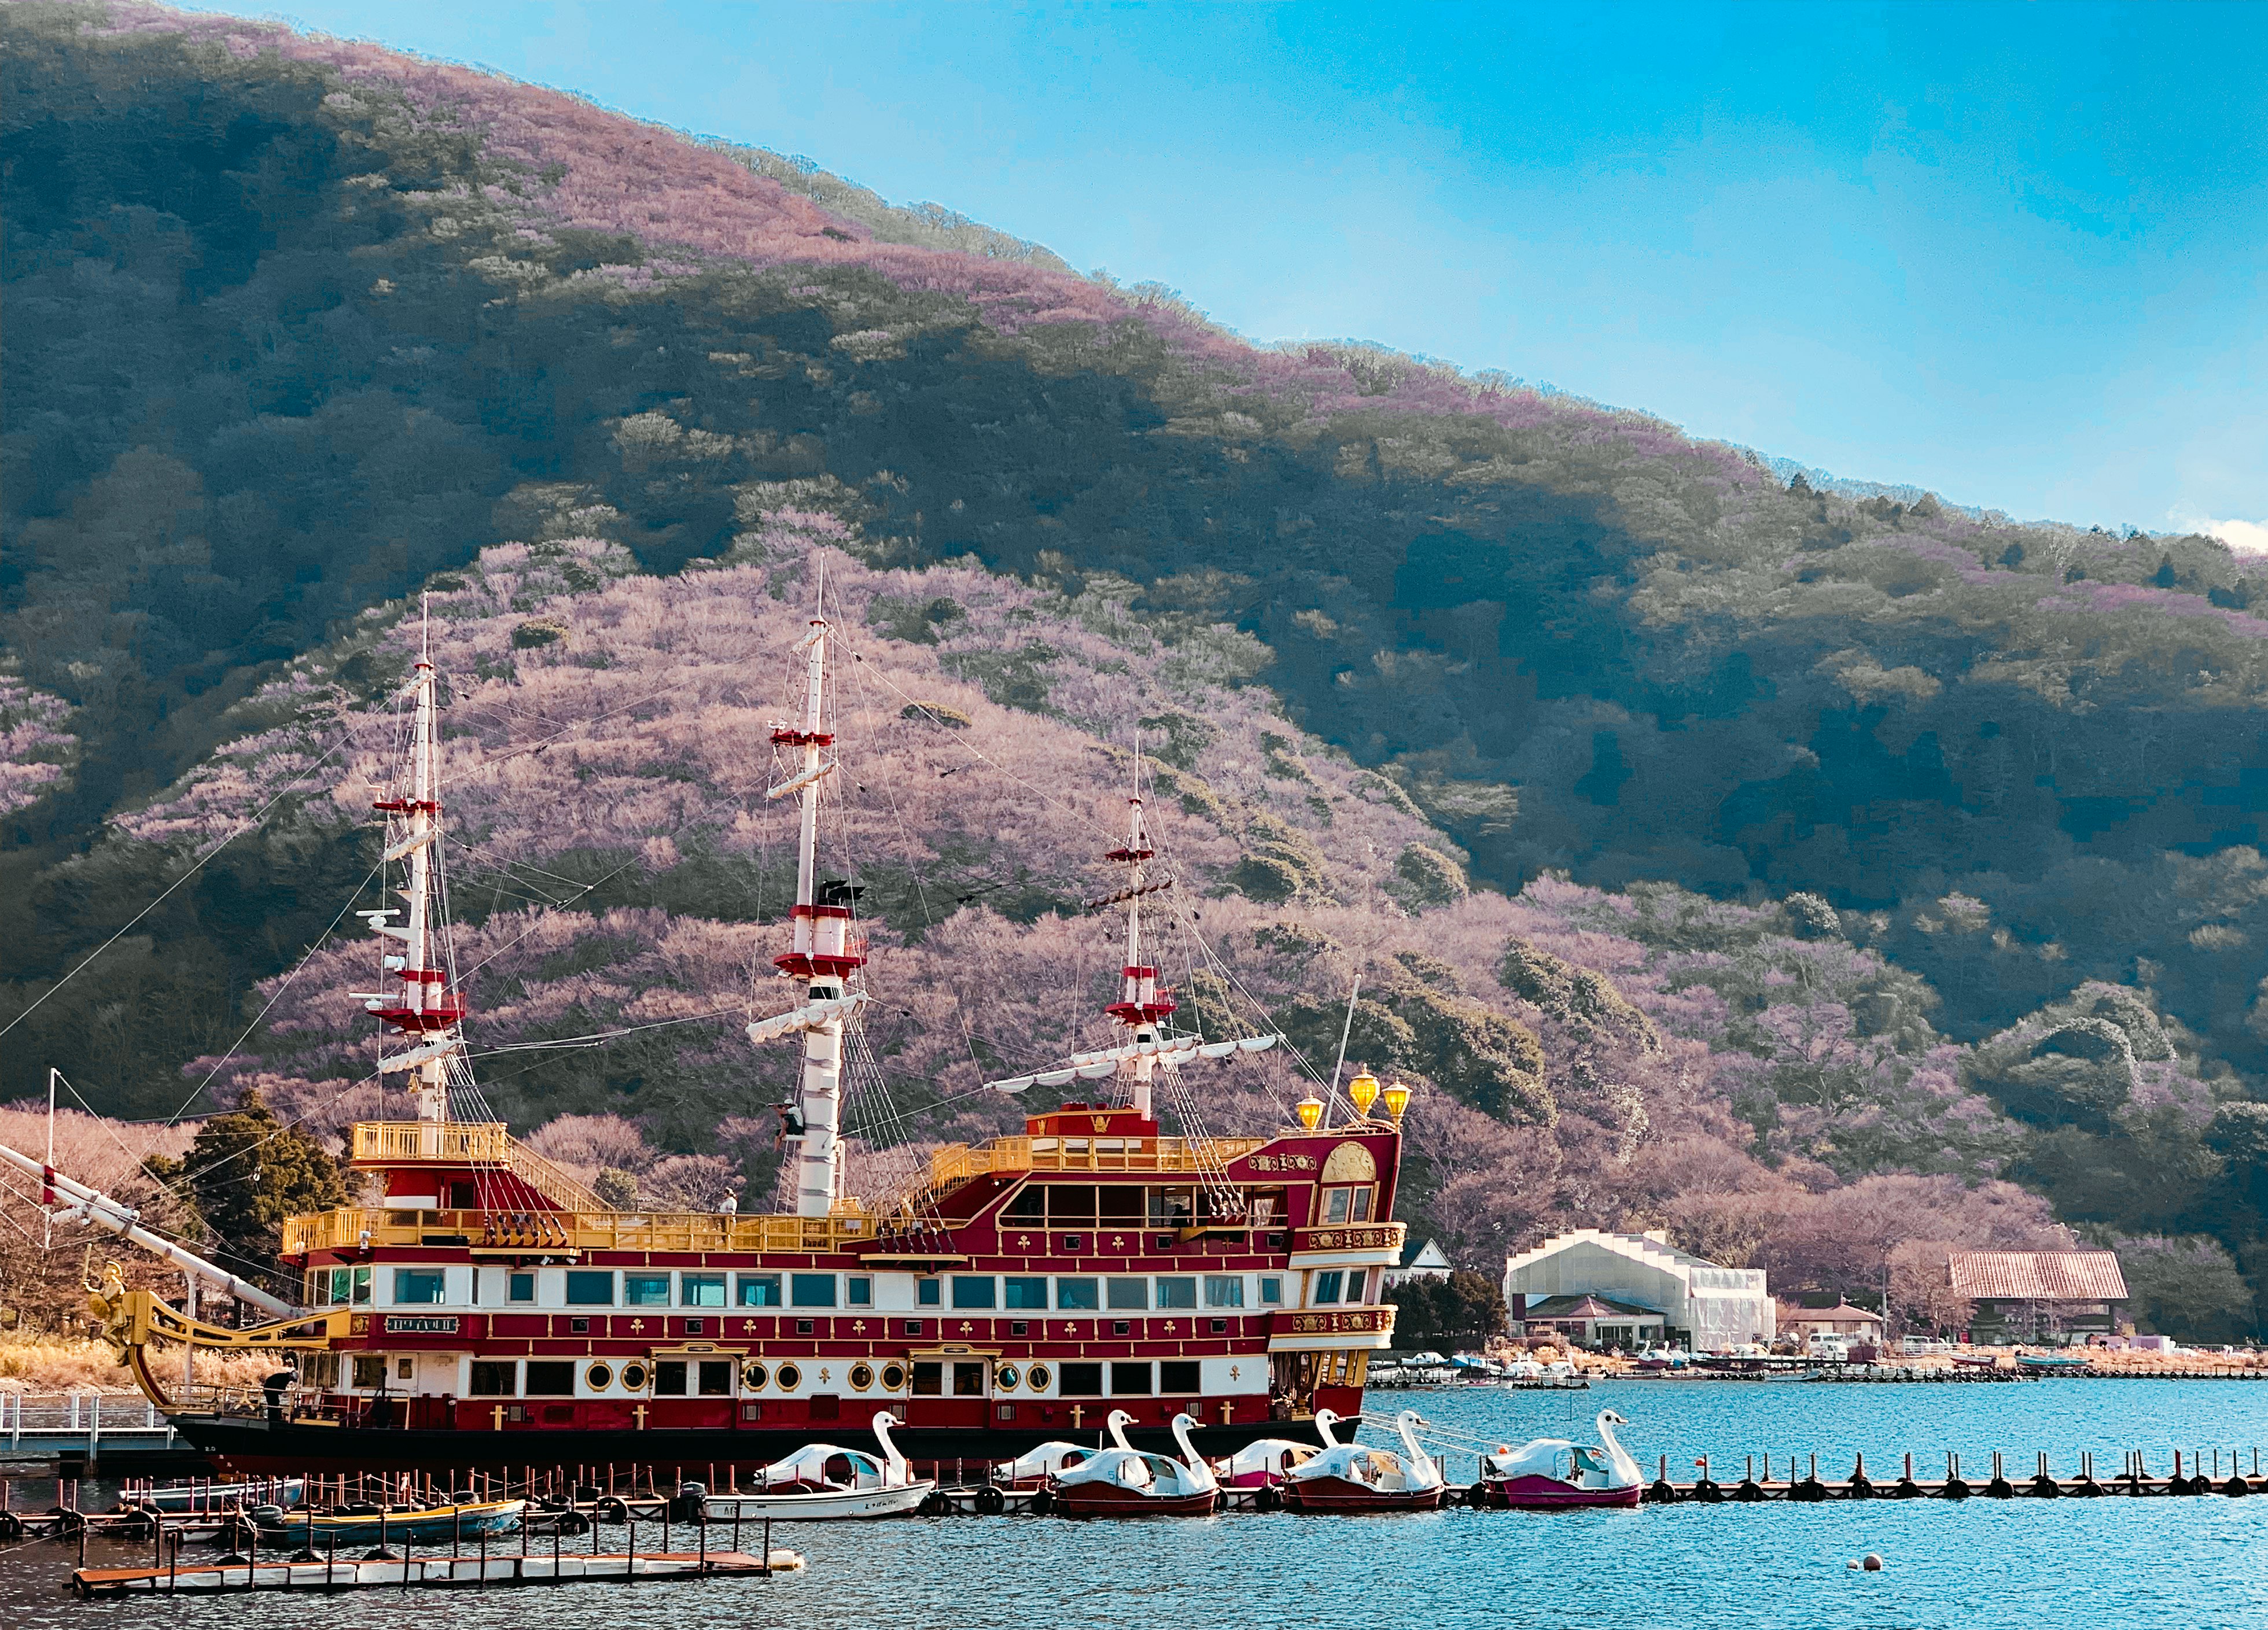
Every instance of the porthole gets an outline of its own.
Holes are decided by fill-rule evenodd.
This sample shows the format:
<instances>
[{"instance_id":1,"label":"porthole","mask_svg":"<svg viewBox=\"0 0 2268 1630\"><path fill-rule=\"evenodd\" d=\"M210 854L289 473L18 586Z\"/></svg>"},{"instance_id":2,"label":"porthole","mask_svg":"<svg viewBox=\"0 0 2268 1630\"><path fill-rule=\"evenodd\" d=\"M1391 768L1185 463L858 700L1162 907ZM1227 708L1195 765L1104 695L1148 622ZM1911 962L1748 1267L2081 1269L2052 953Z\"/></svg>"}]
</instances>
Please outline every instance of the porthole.
<instances>
[{"instance_id":1,"label":"porthole","mask_svg":"<svg viewBox=\"0 0 2268 1630\"><path fill-rule=\"evenodd\" d=\"M767 1386L770 1378L766 1365L759 1362L750 1362L746 1365L742 1372L743 1387L749 1391L762 1391Z\"/></svg>"},{"instance_id":2,"label":"porthole","mask_svg":"<svg viewBox=\"0 0 2268 1630\"><path fill-rule=\"evenodd\" d=\"M881 1372L881 1384L884 1391L896 1392L903 1391L907 1382L907 1372L902 1365L894 1362L885 1364Z\"/></svg>"},{"instance_id":3,"label":"porthole","mask_svg":"<svg viewBox=\"0 0 2268 1630\"><path fill-rule=\"evenodd\" d=\"M642 1362L633 1362L623 1365L621 1373L622 1384L626 1390L634 1392L642 1391L645 1389L648 1380L647 1366Z\"/></svg>"},{"instance_id":4,"label":"porthole","mask_svg":"<svg viewBox=\"0 0 2268 1630\"><path fill-rule=\"evenodd\" d=\"M605 1363L594 1363L588 1368L585 1377L587 1387L593 1392L604 1391L611 1385L614 1378L612 1369Z\"/></svg>"},{"instance_id":5,"label":"porthole","mask_svg":"<svg viewBox=\"0 0 2268 1630\"><path fill-rule=\"evenodd\" d=\"M861 1362L853 1366L849 1374L849 1382L854 1391L864 1392L871 1389L874 1380L874 1372L870 1365Z\"/></svg>"},{"instance_id":6,"label":"porthole","mask_svg":"<svg viewBox=\"0 0 2268 1630\"><path fill-rule=\"evenodd\" d=\"M1050 1384L1051 1377L1048 1367L1043 1364L1032 1364L1026 1376L1030 1389L1035 1392L1044 1392Z\"/></svg>"},{"instance_id":7,"label":"porthole","mask_svg":"<svg viewBox=\"0 0 2268 1630\"><path fill-rule=\"evenodd\" d=\"M1018 1367L1011 1363L1003 1363L997 1369L995 1377L997 1389L1003 1391L1013 1391L1020 1384L1021 1376Z\"/></svg>"},{"instance_id":8,"label":"porthole","mask_svg":"<svg viewBox=\"0 0 2268 1630\"><path fill-rule=\"evenodd\" d=\"M784 1391L793 1391L799 1386L801 1377L799 1368L792 1362L780 1365L777 1374L778 1384Z\"/></svg>"}]
</instances>

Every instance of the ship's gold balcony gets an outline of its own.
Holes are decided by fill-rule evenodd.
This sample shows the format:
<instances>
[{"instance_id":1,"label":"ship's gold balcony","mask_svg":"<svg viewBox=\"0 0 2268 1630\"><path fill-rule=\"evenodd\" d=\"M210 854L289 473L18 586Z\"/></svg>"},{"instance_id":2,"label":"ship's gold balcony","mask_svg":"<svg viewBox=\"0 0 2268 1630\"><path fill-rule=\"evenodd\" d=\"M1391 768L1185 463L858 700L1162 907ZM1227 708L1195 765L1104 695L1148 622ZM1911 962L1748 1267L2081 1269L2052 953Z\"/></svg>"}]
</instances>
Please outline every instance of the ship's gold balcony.
<instances>
[{"instance_id":1,"label":"ship's gold balcony","mask_svg":"<svg viewBox=\"0 0 2268 1630\"><path fill-rule=\"evenodd\" d=\"M282 1229L282 1252L288 1256L371 1246L448 1245L534 1254L601 1252L715 1252L821 1254L845 1251L873 1237L873 1223L864 1213L846 1211L821 1218L792 1215L698 1213L618 1213L602 1209L532 1212L423 1210L342 1208L287 1219Z\"/></svg>"},{"instance_id":2,"label":"ship's gold balcony","mask_svg":"<svg viewBox=\"0 0 2268 1630\"><path fill-rule=\"evenodd\" d=\"M1398 1265L1405 1244L1407 1225L1399 1222L1377 1222L1292 1230L1289 1265L1297 1268Z\"/></svg>"},{"instance_id":3,"label":"ship's gold balcony","mask_svg":"<svg viewBox=\"0 0 2268 1630\"><path fill-rule=\"evenodd\" d=\"M980 1147L950 1145L932 1154L929 1182L937 1190L970 1177L1031 1171L1130 1172L1196 1175L1220 1168L1265 1146L1269 1140L1259 1138L1184 1139L1168 1138L1027 1136L999 1138Z\"/></svg>"},{"instance_id":4,"label":"ship's gold balcony","mask_svg":"<svg viewBox=\"0 0 2268 1630\"><path fill-rule=\"evenodd\" d=\"M424 1164L456 1167L490 1167L506 1170L559 1208L584 1212L606 1212L607 1207L600 1197L569 1172L531 1151L511 1135L505 1124L411 1121L357 1122L352 1128L351 1164L362 1168L395 1167Z\"/></svg>"},{"instance_id":5,"label":"ship's gold balcony","mask_svg":"<svg viewBox=\"0 0 2268 1630\"><path fill-rule=\"evenodd\" d=\"M1376 1350L1389 1347L1398 1309L1390 1304L1337 1309L1287 1310L1273 1314L1270 1320L1269 1347L1270 1352L1319 1350Z\"/></svg>"}]
</instances>

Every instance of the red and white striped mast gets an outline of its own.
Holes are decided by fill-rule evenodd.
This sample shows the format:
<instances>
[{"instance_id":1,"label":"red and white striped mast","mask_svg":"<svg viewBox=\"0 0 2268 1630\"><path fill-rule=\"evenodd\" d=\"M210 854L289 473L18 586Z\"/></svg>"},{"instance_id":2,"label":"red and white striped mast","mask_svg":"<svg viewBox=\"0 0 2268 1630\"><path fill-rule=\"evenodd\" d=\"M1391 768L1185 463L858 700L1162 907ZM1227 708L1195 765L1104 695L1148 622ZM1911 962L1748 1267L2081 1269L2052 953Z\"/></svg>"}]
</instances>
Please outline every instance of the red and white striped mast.
<instances>
[{"instance_id":1,"label":"red and white striped mast","mask_svg":"<svg viewBox=\"0 0 2268 1630\"><path fill-rule=\"evenodd\" d=\"M434 868L442 832L436 672L430 658L430 621L421 634L421 650L404 694L413 706L406 775L391 795L373 805L387 818L383 863L408 863L404 907L358 913L381 938L401 948L381 954L381 979L394 984L365 997L365 1009L416 1044L379 1061L382 1075L409 1071L417 1120L438 1125L448 1119L446 1074L450 1059L462 1049L463 996L449 988L434 925ZM405 919L399 927L387 921L396 916Z\"/></svg>"},{"instance_id":2,"label":"red and white striped mast","mask_svg":"<svg viewBox=\"0 0 2268 1630\"><path fill-rule=\"evenodd\" d=\"M1117 1093L1122 1101L1146 1119L1153 1115L1152 1086L1158 1062L1159 1025L1177 1006L1172 996L1158 991L1156 966L1143 962L1139 903L1145 892L1145 864L1155 856L1144 824L1139 733L1136 732L1127 843L1104 857L1127 866L1128 877L1124 895L1127 907L1121 999L1105 1010L1129 1032L1131 1045L1117 1068Z\"/></svg>"},{"instance_id":3,"label":"red and white striped mast","mask_svg":"<svg viewBox=\"0 0 2268 1630\"><path fill-rule=\"evenodd\" d=\"M799 1031L804 1037L804 1052L798 1099L794 1164L796 1215L826 1217L841 1194L842 1162L840 1139L843 1040L847 1021L866 1000L865 993L846 990L846 980L865 959L850 934L854 912L848 887L821 890L815 871L821 784L837 765L828 754L836 738L826 728L825 685L828 624L823 615L823 598L796 650L806 657L805 702L800 724L777 723L770 734L774 746L799 750L802 768L790 779L767 790L768 801L796 794L800 797L797 893L792 913L793 950L775 958L775 966L802 986L801 1000L795 1010L748 1025L749 1039L756 1043Z\"/></svg>"}]
</instances>

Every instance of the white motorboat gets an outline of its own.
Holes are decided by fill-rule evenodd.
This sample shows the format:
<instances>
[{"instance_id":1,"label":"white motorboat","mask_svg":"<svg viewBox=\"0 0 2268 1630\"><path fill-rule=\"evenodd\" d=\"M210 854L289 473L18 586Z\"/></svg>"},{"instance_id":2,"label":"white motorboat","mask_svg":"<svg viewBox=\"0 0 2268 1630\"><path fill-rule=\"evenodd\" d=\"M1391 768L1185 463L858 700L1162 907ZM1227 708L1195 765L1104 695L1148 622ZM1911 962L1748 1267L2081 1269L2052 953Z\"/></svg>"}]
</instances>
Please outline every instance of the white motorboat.
<instances>
[{"instance_id":1,"label":"white motorboat","mask_svg":"<svg viewBox=\"0 0 2268 1630\"><path fill-rule=\"evenodd\" d=\"M755 1490L704 1494L703 1514L707 1522L837 1520L897 1516L917 1511L937 1487L935 1479L913 1478L909 1463L896 1448L888 1432L902 1423L887 1411L874 1415L872 1428L883 1453L880 1458L865 1451L824 1443L813 1444L763 1469Z\"/></svg>"}]
</instances>

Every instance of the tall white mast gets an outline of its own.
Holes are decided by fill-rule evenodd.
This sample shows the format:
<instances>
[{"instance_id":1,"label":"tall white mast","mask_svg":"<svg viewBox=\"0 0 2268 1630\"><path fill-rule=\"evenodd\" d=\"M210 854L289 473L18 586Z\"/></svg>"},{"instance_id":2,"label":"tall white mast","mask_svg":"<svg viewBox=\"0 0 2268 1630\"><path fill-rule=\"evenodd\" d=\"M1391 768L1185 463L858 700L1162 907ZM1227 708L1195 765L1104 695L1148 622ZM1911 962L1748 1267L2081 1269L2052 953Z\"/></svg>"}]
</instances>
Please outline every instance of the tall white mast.
<instances>
[{"instance_id":1,"label":"tall white mast","mask_svg":"<svg viewBox=\"0 0 2268 1630\"><path fill-rule=\"evenodd\" d=\"M1145 891L1144 864L1154 856L1144 825L1141 789L1141 752L1137 731L1129 803L1129 835L1125 847L1108 852L1106 858L1126 865L1129 873L1125 893L1127 913L1121 1000L1106 1010L1130 1033L1135 1047L1119 1061L1117 1088L1121 1099L1145 1118L1153 1114L1152 1089L1157 1061L1158 1023L1175 1010L1174 1000L1158 992L1156 967L1143 962L1139 904Z\"/></svg>"},{"instance_id":2,"label":"tall white mast","mask_svg":"<svg viewBox=\"0 0 2268 1630\"><path fill-rule=\"evenodd\" d=\"M436 672L430 657L430 623L421 635L421 651L404 695L412 702L413 716L404 783L374 806L387 815L386 863L407 860L409 870L404 908L360 912L375 933L401 948L381 954L381 973L400 984L366 997L364 1008L417 1044L380 1061L381 1073L413 1072L409 1083L418 1120L437 1125L447 1120L446 1072L450 1057L462 1047L463 996L448 989L446 971L439 966L433 915L433 870L436 848L441 835ZM401 927L386 921L394 916L405 917Z\"/></svg>"},{"instance_id":3,"label":"tall white mast","mask_svg":"<svg viewBox=\"0 0 2268 1630\"><path fill-rule=\"evenodd\" d=\"M766 792L769 800L796 794L800 797L797 893L792 913L793 949L775 959L776 966L802 986L802 999L796 1010L748 1026L750 1039L758 1042L800 1030L804 1050L794 1134L795 1211L802 1216L827 1216L842 1193L840 1130L843 1039L846 1021L865 1000L863 993L846 993L846 977L866 960L850 939L854 913L848 887L821 889L815 872L821 782L836 766L827 754L836 738L826 727L825 668L828 628L821 603L797 650L806 657L805 706L799 724L777 724L770 735L774 745L800 751L799 773Z\"/></svg>"}]
</instances>

